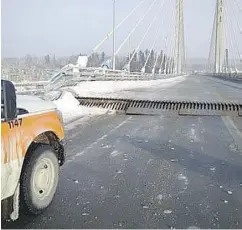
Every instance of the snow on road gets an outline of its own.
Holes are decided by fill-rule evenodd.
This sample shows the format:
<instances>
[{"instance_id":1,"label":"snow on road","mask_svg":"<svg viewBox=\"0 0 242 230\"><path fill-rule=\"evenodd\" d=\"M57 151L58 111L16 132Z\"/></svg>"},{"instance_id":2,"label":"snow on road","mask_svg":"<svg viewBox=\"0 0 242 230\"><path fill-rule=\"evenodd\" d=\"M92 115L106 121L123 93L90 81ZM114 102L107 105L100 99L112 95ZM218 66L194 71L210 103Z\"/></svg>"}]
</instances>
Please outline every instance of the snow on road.
<instances>
[{"instance_id":1,"label":"snow on road","mask_svg":"<svg viewBox=\"0 0 242 230\"><path fill-rule=\"evenodd\" d=\"M89 108L84 106L80 106L78 100L76 100L74 96L69 92L65 92L59 100L54 101L54 102L59 110L62 112L64 123L67 123L74 119L82 117L89 118L92 116L95 116L104 114L109 113L109 111L105 109L97 108Z\"/></svg>"},{"instance_id":2,"label":"snow on road","mask_svg":"<svg viewBox=\"0 0 242 230\"><path fill-rule=\"evenodd\" d=\"M138 81L104 81L82 82L80 83L76 86L70 88L80 96L85 97L90 97L94 96L99 97L106 96L110 97L114 96L118 96L118 93L124 91L135 89L150 88L165 88L170 87L181 82L185 80L187 78L184 76L180 76L176 77L172 77L174 78L156 80Z\"/></svg>"},{"instance_id":3,"label":"snow on road","mask_svg":"<svg viewBox=\"0 0 242 230\"><path fill-rule=\"evenodd\" d=\"M74 92L80 96L86 97L90 96L92 97L97 96L101 97L103 96L110 97L114 96L117 97L121 91L123 96L124 91L136 89L141 89L154 88L165 88L170 87L181 82L187 78L184 76L180 76L172 78L156 80L142 81L106 81L84 82L80 83L76 86L69 88ZM59 110L62 111L64 122L67 123L74 119L81 117L90 118L88 117L110 113L107 109L93 108L88 108L84 106L80 106L79 103L71 92L65 92L62 97L54 102ZM135 99L135 92L134 97Z\"/></svg>"}]
</instances>

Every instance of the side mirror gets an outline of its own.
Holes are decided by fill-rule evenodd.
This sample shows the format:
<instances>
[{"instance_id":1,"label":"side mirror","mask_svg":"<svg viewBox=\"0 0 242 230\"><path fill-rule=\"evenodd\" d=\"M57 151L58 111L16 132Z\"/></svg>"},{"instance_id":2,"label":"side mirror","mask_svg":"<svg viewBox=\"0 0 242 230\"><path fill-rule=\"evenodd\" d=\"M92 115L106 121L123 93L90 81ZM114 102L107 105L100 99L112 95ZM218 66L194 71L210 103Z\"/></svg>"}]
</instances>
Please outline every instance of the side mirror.
<instances>
[{"instance_id":1,"label":"side mirror","mask_svg":"<svg viewBox=\"0 0 242 230\"><path fill-rule=\"evenodd\" d=\"M5 120L5 121L14 120L17 116L16 96L16 94L15 87L12 82L5 80L1 80L1 108L2 118L6 119Z\"/></svg>"}]
</instances>

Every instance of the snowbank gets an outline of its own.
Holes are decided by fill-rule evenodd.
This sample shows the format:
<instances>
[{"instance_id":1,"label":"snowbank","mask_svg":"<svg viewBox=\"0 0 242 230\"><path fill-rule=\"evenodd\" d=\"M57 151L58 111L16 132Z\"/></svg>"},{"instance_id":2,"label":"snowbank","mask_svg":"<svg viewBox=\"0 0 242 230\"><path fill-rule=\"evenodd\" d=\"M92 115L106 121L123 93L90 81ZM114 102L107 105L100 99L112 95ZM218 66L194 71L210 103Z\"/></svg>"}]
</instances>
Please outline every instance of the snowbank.
<instances>
[{"instance_id":1,"label":"snowbank","mask_svg":"<svg viewBox=\"0 0 242 230\"><path fill-rule=\"evenodd\" d=\"M65 92L59 100L53 101L56 105L58 109L62 112L63 116L64 123L67 123L74 119L84 116L88 118L92 116L100 115L105 114L109 111L105 109L95 108L89 108L82 106L80 106L78 101L75 98L70 92Z\"/></svg>"},{"instance_id":2,"label":"snowbank","mask_svg":"<svg viewBox=\"0 0 242 230\"><path fill-rule=\"evenodd\" d=\"M178 76L180 77L175 77L173 78L156 80L140 81L104 81L82 82L77 85L78 86L71 87L72 90L80 96L84 97L95 96L112 96L112 93L115 93L115 97L117 95L116 93L118 92L135 89L146 88L163 88L170 87L181 82L185 80L187 78L184 76Z\"/></svg>"},{"instance_id":3,"label":"snowbank","mask_svg":"<svg viewBox=\"0 0 242 230\"><path fill-rule=\"evenodd\" d=\"M69 89L74 93L80 96L86 97L91 96L103 96L110 97L115 96L115 97L119 96L119 92L127 93L123 91L135 89L159 88L160 89L170 87L181 82L187 78L185 76L181 76L167 79L154 80L144 81L105 81L87 82L83 82ZM100 115L109 113L113 113L106 109L96 108L88 108L84 106L80 106L78 101L75 98L71 92L66 91L59 100L54 101L60 111L62 111L64 122L67 123L77 118L84 117L88 119L92 116ZM135 99L135 91L132 95Z\"/></svg>"}]
</instances>

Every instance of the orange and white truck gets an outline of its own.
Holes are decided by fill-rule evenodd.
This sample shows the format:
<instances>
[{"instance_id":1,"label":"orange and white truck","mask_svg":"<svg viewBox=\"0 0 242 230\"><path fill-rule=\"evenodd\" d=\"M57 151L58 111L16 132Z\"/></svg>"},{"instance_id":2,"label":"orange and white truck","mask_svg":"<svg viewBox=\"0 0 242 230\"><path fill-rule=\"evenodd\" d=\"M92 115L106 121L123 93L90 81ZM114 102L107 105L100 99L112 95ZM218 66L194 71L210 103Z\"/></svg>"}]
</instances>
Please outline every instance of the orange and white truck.
<instances>
[{"instance_id":1,"label":"orange and white truck","mask_svg":"<svg viewBox=\"0 0 242 230\"><path fill-rule=\"evenodd\" d=\"M41 213L51 204L58 185L60 167L65 163L65 154L63 142L64 136L63 121L61 113L52 102L43 100L37 97L16 95L15 88L11 81L1 80L1 173L1 201L2 219L7 219L16 220L19 216L19 210L23 210L35 215Z\"/></svg>"}]
</instances>

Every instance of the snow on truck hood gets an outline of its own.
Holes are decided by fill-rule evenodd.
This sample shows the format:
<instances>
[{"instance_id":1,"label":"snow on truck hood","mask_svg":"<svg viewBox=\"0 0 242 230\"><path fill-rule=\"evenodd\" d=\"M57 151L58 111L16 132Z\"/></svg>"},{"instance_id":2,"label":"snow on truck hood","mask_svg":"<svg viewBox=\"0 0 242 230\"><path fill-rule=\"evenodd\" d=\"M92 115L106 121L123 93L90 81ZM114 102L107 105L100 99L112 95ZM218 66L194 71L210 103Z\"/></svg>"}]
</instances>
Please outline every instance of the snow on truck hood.
<instances>
[{"instance_id":1,"label":"snow on truck hood","mask_svg":"<svg viewBox=\"0 0 242 230\"><path fill-rule=\"evenodd\" d=\"M46 101L35 96L23 95L18 95L16 96L17 102L17 108L25 109L26 110L30 113L32 113L44 111L52 110L57 108L55 104L54 103L50 101Z\"/></svg>"}]
</instances>

